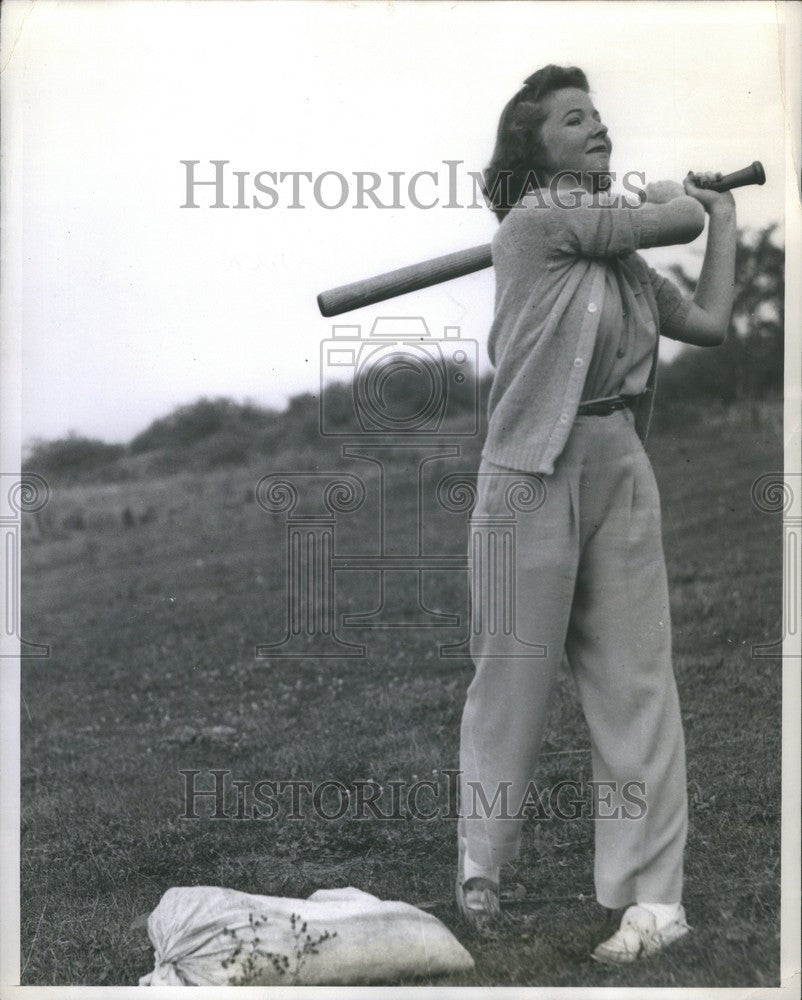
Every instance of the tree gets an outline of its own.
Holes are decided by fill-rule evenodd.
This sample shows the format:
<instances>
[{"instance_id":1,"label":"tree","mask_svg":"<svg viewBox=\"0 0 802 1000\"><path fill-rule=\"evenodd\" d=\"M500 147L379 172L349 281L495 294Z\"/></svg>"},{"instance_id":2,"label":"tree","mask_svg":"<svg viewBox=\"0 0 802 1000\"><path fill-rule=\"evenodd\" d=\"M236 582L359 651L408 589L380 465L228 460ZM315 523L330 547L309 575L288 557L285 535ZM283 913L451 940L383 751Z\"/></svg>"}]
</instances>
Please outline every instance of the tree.
<instances>
[{"instance_id":1,"label":"tree","mask_svg":"<svg viewBox=\"0 0 802 1000\"><path fill-rule=\"evenodd\" d=\"M125 446L121 444L110 444L101 440L84 437L71 432L66 438L50 441L37 440L32 443L28 454L22 464L22 470L63 479L84 479L98 477L114 478L122 474L116 464L125 452Z\"/></svg>"},{"instance_id":2,"label":"tree","mask_svg":"<svg viewBox=\"0 0 802 1000\"><path fill-rule=\"evenodd\" d=\"M739 230L736 251L735 281L736 287L731 325L725 342L720 348L706 349L685 346L675 359L661 370L661 395L709 400L716 399L728 404L743 400L755 400L781 393L783 388L784 324L784 249L773 239L777 224L771 224L754 233ZM670 269L678 283L690 294L697 284L679 264Z\"/></svg>"}]
</instances>

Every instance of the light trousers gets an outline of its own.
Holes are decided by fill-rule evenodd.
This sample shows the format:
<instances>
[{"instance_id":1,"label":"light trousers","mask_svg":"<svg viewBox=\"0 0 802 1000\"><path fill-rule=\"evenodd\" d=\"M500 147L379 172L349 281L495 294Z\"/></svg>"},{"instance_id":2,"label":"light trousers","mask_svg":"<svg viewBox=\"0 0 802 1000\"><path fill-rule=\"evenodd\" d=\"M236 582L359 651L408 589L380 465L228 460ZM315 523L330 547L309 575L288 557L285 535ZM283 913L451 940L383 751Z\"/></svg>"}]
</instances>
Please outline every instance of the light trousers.
<instances>
[{"instance_id":1,"label":"light trousers","mask_svg":"<svg viewBox=\"0 0 802 1000\"><path fill-rule=\"evenodd\" d=\"M515 815L533 781L555 681L565 653L589 729L593 776L605 801L595 820L595 883L598 902L612 910L636 902L674 903L681 900L687 807L684 741L672 663L668 590L661 535L659 497L651 467L627 409L604 416L578 417L552 476L541 476L546 498L537 510L514 512L514 542L504 524L510 517L510 481L530 475L483 462L479 474L477 503L471 518L472 657L477 671L467 693L461 728L460 835L466 837L469 856L481 866L496 866L512 859L518 854L523 817ZM634 792L640 804L636 809L623 798L625 786ZM510 601L514 615L496 614L493 607ZM545 655L533 656L527 643L538 644Z\"/></svg>"}]
</instances>

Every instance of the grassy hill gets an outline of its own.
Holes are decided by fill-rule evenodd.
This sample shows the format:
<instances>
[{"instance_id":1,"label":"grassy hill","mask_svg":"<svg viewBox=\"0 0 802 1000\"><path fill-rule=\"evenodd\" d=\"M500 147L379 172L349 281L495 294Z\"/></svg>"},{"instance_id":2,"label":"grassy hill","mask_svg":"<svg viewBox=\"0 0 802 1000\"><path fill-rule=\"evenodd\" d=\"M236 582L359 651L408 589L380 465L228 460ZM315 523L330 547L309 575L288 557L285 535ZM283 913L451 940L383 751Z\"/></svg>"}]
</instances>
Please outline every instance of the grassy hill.
<instances>
[{"instance_id":1,"label":"grassy hill","mask_svg":"<svg viewBox=\"0 0 802 1000\"><path fill-rule=\"evenodd\" d=\"M150 465L154 452L126 453L127 473L114 481L54 481L48 517L26 515L23 572L24 636L52 646L49 659L24 662L22 692L22 982L28 984L133 984L153 966L151 949L128 925L173 885L217 884L257 893L302 897L321 887L353 885L381 896L427 905L463 940L476 959L476 972L452 985L653 986L776 986L779 966L780 659L752 658L751 645L780 638L781 521L753 506L749 489L759 475L781 469L780 408L764 404L758 418L735 409L657 416L648 446L662 492L664 539L671 585L675 659L687 744L691 809L685 905L694 934L665 955L630 969L610 970L591 963L588 952L604 932L606 916L593 900L591 822L531 820L526 826L523 855L505 874L505 884L531 901L509 904L521 921L501 944L475 941L459 922L452 901L456 854L454 819L290 819L285 808L275 820L184 819L182 769L200 769L204 788L214 767L240 780L377 781L445 780L444 772L457 766L458 728L471 662L439 658L438 644L463 638L463 628L349 629L348 639L368 645L365 659L257 659L254 646L282 638L286 611L286 516L267 513L254 499L256 483L270 471L350 469L374 492L376 473L365 461L341 458L332 442L274 440L272 448L199 472L200 465ZM589 738L568 676L558 690L537 781L590 778ZM459 555L465 548L465 518L433 503L430 493L423 510L425 550ZM418 521L412 459L391 463L386 471L400 535L410 535ZM359 511L337 520L339 552L375 552L379 510L370 497ZM466 618L466 574L439 569L423 578L428 606ZM375 571L337 573L338 614L371 610L378 603ZM480 442L472 440L458 459L442 459L425 484L450 471L475 470Z\"/></svg>"}]
</instances>

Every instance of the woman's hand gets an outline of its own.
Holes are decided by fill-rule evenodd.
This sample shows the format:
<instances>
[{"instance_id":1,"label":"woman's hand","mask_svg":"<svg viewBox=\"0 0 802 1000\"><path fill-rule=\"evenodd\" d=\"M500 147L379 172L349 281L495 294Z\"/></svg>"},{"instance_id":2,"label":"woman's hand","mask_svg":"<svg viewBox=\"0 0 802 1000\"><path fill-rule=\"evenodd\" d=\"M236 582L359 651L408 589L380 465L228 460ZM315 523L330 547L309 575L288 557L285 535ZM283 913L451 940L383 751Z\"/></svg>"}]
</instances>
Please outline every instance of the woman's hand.
<instances>
[{"instance_id":1,"label":"woman's hand","mask_svg":"<svg viewBox=\"0 0 802 1000\"><path fill-rule=\"evenodd\" d=\"M684 196L686 192L682 185L676 182L669 180L664 180L647 184L644 190L646 198L646 202L653 204L665 204L679 197Z\"/></svg>"},{"instance_id":2,"label":"woman's hand","mask_svg":"<svg viewBox=\"0 0 802 1000\"><path fill-rule=\"evenodd\" d=\"M724 209L735 211L735 201L730 191L717 192L708 188L696 186L700 183L709 184L721 179L722 173L705 172L695 174L690 171L683 183L685 193L700 202L706 213L710 214L714 211Z\"/></svg>"}]
</instances>

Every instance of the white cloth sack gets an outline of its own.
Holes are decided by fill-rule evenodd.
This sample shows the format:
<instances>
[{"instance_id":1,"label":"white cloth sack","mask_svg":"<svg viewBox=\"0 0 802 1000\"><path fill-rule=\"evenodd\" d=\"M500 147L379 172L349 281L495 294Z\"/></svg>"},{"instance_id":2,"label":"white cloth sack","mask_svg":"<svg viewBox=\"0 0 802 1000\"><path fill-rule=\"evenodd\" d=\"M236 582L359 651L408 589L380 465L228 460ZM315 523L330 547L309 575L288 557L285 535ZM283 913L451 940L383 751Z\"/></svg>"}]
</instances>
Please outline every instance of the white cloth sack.
<instances>
[{"instance_id":1,"label":"white cloth sack","mask_svg":"<svg viewBox=\"0 0 802 1000\"><path fill-rule=\"evenodd\" d=\"M155 970L138 980L140 986L177 985L217 986L230 985L326 985L388 982L404 977L471 971L474 960L444 925L432 915L404 902L383 900L354 888L319 890L306 900L254 895L220 887L177 887L168 889L148 919L148 933L155 950Z\"/></svg>"}]
</instances>

